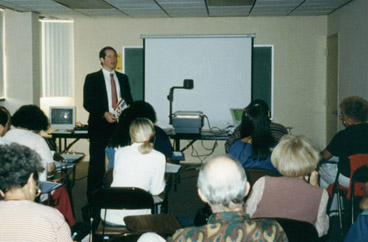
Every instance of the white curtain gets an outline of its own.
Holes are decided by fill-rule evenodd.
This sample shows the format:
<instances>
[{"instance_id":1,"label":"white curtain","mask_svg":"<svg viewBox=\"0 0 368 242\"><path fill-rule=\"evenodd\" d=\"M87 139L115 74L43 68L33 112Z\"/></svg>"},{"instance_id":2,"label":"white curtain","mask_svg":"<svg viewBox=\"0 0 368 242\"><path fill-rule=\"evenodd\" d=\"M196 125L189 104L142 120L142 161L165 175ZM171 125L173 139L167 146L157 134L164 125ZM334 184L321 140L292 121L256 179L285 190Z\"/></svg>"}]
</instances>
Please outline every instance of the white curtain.
<instances>
[{"instance_id":1,"label":"white curtain","mask_svg":"<svg viewBox=\"0 0 368 242\"><path fill-rule=\"evenodd\" d=\"M74 96L74 57L73 34L73 21L43 20L41 21L42 27L42 93L43 97L67 97Z\"/></svg>"}]
</instances>

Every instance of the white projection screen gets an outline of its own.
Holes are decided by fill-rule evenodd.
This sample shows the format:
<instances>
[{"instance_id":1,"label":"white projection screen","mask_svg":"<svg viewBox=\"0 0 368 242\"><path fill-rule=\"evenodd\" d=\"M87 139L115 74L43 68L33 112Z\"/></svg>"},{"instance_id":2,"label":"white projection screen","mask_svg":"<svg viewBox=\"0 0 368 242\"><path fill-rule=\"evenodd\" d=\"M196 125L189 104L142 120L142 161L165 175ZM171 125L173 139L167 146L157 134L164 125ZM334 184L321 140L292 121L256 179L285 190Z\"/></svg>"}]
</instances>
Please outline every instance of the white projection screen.
<instances>
[{"instance_id":1,"label":"white projection screen","mask_svg":"<svg viewBox=\"0 0 368 242\"><path fill-rule=\"evenodd\" d=\"M211 127L224 128L233 123L230 108L244 108L251 100L251 63L253 39L254 35L196 35L162 36L154 35L152 36L141 36L144 40L144 81L145 85L144 89L145 101L150 102L157 112L158 125L164 128L169 128L169 103L167 96L171 87L176 86L183 86L183 79L194 79L194 88L190 90L182 89L174 89L173 113L177 111L201 111L208 117ZM203 128L208 128L206 119Z\"/></svg>"}]
</instances>

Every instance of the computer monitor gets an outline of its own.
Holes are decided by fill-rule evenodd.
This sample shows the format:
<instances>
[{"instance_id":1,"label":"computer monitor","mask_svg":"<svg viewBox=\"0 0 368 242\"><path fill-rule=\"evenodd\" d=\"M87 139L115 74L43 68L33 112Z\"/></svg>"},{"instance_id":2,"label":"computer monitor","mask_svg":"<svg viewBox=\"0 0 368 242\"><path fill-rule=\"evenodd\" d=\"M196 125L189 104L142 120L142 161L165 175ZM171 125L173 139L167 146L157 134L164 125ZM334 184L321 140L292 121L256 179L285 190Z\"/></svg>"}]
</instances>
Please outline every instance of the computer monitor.
<instances>
[{"instance_id":1,"label":"computer monitor","mask_svg":"<svg viewBox=\"0 0 368 242\"><path fill-rule=\"evenodd\" d=\"M52 129L65 130L70 130L74 129L75 125L75 106L51 106L49 111L50 125L51 130Z\"/></svg>"}]
</instances>

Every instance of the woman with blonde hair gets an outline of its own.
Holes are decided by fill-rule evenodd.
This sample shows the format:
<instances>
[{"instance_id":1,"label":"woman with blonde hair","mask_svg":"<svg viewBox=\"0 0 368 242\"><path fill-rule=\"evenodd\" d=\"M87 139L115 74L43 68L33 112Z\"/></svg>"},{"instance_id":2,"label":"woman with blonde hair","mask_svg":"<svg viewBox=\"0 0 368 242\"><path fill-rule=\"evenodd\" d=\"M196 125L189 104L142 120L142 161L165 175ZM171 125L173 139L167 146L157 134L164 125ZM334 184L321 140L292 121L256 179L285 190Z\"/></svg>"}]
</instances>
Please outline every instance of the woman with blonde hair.
<instances>
[{"instance_id":1,"label":"woman with blonde hair","mask_svg":"<svg viewBox=\"0 0 368 242\"><path fill-rule=\"evenodd\" d=\"M164 178L166 162L165 156L161 153L153 149L153 138L155 134L154 124L149 119L143 118L137 118L130 124L130 131L131 145L123 147L117 149L115 155L115 161L113 175L113 179L111 187L135 187L140 188L149 192L153 195L157 195L163 192L165 187L165 183ZM123 218L129 215L138 215L150 213L150 210L143 209L141 210L107 210L106 218L106 222L113 224L124 225ZM104 209L101 212L101 217L104 217Z\"/></svg>"},{"instance_id":2,"label":"woman with blonde hair","mask_svg":"<svg viewBox=\"0 0 368 242\"><path fill-rule=\"evenodd\" d=\"M254 185L250 196L246 204L246 212L253 218L284 218L308 222L315 226L320 237L327 234L329 226L329 219L326 210L328 199L328 194L326 190L318 187L318 174L315 170L319 161L319 152L312 142L304 136L298 136L288 135L283 137L273 151L271 157L272 163L282 175L282 177L270 177L268 176L260 178Z\"/></svg>"}]
</instances>

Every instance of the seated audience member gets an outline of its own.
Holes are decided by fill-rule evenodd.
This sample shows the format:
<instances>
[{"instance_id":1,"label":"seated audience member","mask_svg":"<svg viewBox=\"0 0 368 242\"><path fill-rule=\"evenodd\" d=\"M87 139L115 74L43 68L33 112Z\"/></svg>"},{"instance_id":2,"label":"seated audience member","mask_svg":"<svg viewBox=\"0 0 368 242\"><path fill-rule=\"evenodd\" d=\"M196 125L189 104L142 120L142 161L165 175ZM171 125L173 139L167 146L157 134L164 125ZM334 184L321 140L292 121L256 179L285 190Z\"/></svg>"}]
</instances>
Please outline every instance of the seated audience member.
<instances>
[{"instance_id":1,"label":"seated audience member","mask_svg":"<svg viewBox=\"0 0 368 242\"><path fill-rule=\"evenodd\" d=\"M322 164L319 170L321 187L326 188L335 181L338 169L340 171L339 180L339 184L346 187L349 187L350 179L350 165L349 156L354 154L363 153L368 153L368 123L366 122L368 118L368 102L363 98L355 96L344 98L340 105L342 123L346 128L338 132L332 139L326 148L321 153L323 160L328 160L333 157L337 157L338 161L337 165L335 164L326 163Z\"/></svg>"},{"instance_id":2,"label":"seated audience member","mask_svg":"<svg viewBox=\"0 0 368 242\"><path fill-rule=\"evenodd\" d=\"M346 236L345 241L346 242L363 242L368 241L368 183L365 183L364 190L364 196L360 203L360 207L363 211L357 218L354 223L355 224L352 224Z\"/></svg>"},{"instance_id":3,"label":"seated audience member","mask_svg":"<svg viewBox=\"0 0 368 242\"><path fill-rule=\"evenodd\" d=\"M355 222L351 226L345 238L345 242L364 242L368 241L368 209L366 209L360 214L358 216Z\"/></svg>"},{"instance_id":4,"label":"seated audience member","mask_svg":"<svg viewBox=\"0 0 368 242\"><path fill-rule=\"evenodd\" d=\"M46 164L47 170L47 175L53 175L56 171L56 166L50 149L43 137L39 134L41 130L47 131L49 124L47 117L40 108L34 105L24 105L15 112L11 119L12 124L15 128L8 131L4 137L4 140L17 143L29 147L38 153L41 158L42 164ZM52 193L52 198L54 202L54 206L63 214L70 226L74 226L74 217L72 211L69 197L64 186L61 186ZM47 180L46 175L39 180Z\"/></svg>"},{"instance_id":5,"label":"seated audience member","mask_svg":"<svg viewBox=\"0 0 368 242\"><path fill-rule=\"evenodd\" d=\"M37 153L27 147L14 143L9 145L0 145L0 193L4 196L4 200L0 202L0 212L1 216L0 223L0 241L8 241L49 242L54 241L65 242L72 241L70 229L68 225L59 211L51 207L40 204L34 202L35 197L41 193L37 186L38 174L38 170L41 166L40 162L41 158Z\"/></svg>"},{"instance_id":6,"label":"seated audience member","mask_svg":"<svg viewBox=\"0 0 368 242\"><path fill-rule=\"evenodd\" d=\"M260 99L256 99L251 102L251 104L257 104L261 105L265 115L267 116L270 128L271 133L276 143L278 143L282 136L286 135L288 133L286 128L282 125L277 123L275 123L270 120L271 114L270 110L266 102ZM230 147L232 143L236 140L241 138L241 125L237 126L234 131L225 143L225 151L228 153Z\"/></svg>"},{"instance_id":7,"label":"seated audience member","mask_svg":"<svg viewBox=\"0 0 368 242\"><path fill-rule=\"evenodd\" d=\"M3 137L10 128L10 119L11 117L9 112L5 107L1 106L0 107L0 137Z\"/></svg>"},{"instance_id":8,"label":"seated audience member","mask_svg":"<svg viewBox=\"0 0 368 242\"><path fill-rule=\"evenodd\" d=\"M130 135L132 144L128 146L116 149L115 162L113 173L113 179L111 187L137 187L145 190L149 192L153 195L157 195L163 192L165 187L165 183L164 178L166 162L163 154L153 149L152 139L155 135L155 131L153 123L149 119L143 118L138 118L133 121L130 126ZM149 214L150 210L143 209L141 210L107 210L106 217L106 222L119 225L124 225L123 218L129 215L134 215ZM101 217L104 218L104 209L101 212Z\"/></svg>"},{"instance_id":9,"label":"seated audience member","mask_svg":"<svg viewBox=\"0 0 368 242\"><path fill-rule=\"evenodd\" d=\"M148 103L144 101L134 101L128 108L124 110L119 119L119 124L117 130L111 140L111 145L106 148L106 152L108 160L108 170L113 168L114 164L114 160L115 148L121 147L129 145L130 141L129 132L129 127L132 121L138 118L146 118L150 120L154 124L157 122L156 113L153 107ZM154 149L164 154L166 158L166 161L170 162L173 152L172 146L168 137L164 131L159 127L155 124L155 135L153 143L154 143Z\"/></svg>"},{"instance_id":10,"label":"seated audience member","mask_svg":"<svg viewBox=\"0 0 368 242\"><path fill-rule=\"evenodd\" d=\"M264 111L262 105L256 103L252 103L244 109L241 126L241 139L234 141L230 146L228 154L240 162L244 168L255 169L263 169L272 171L276 175L280 175L279 173L272 164L270 159L271 149L274 145L275 141L270 131L269 120Z\"/></svg>"},{"instance_id":11,"label":"seated audience member","mask_svg":"<svg viewBox=\"0 0 368 242\"><path fill-rule=\"evenodd\" d=\"M329 226L329 219L326 210L328 199L328 194L326 190L318 187L318 174L315 170L319 161L319 152L310 140L303 136L297 136L287 135L282 138L272 153L271 159L273 164L281 173L283 177L272 177L266 176L259 179L254 185L246 204L246 210L251 218L284 218L308 222L315 226L320 237L327 234Z\"/></svg>"},{"instance_id":12,"label":"seated audience member","mask_svg":"<svg viewBox=\"0 0 368 242\"><path fill-rule=\"evenodd\" d=\"M42 130L46 131L49 126L48 118L47 117L40 108L34 105L24 105L17 110L13 115L11 119L11 123L16 128L10 130L5 134L4 139L10 142L15 142L28 147L36 151L40 155L43 162L47 164L47 174L50 175L54 174L56 168L54 160L51 152L49 147L43 137L39 134Z\"/></svg>"},{"instance_id":13,"label":"seated audience member","mask_svg":"<svg viewBox=\"0 0 368 242\"><path fill-rule=\"evenodd\" d=\"M250 188L244 169L238 162L228 157L221 156L211 160L203 165L200 170L197 184L199 197L205 202L209 204L213 212L208 221L207 225L196 227L185 228L176 231L172 238L173 241L287 241L286 235L280 225L273 220L267 219L250 220L243 210L243 201Z\"/></svg>"}]
</instances>

